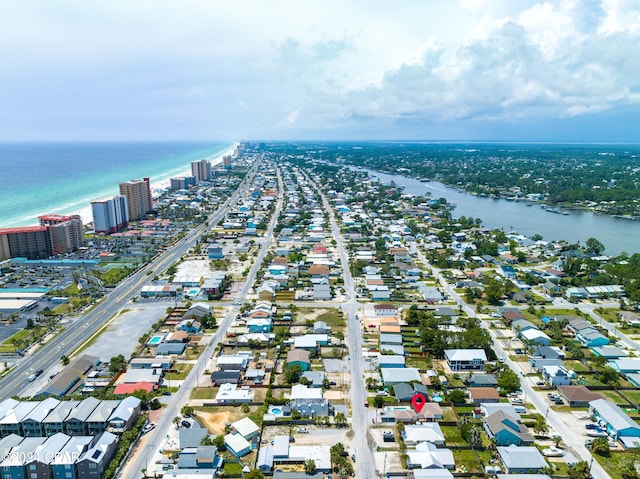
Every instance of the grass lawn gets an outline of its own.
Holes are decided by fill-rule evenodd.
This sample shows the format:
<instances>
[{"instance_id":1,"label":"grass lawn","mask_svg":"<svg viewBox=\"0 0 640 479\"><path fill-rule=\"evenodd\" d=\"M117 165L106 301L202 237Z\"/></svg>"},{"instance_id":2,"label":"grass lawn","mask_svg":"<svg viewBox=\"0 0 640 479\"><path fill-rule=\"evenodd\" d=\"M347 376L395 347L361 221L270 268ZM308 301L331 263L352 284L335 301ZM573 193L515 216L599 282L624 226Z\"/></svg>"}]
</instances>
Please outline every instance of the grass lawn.
<instances>
[{"instance_id":1,"label":"grass lawn","mask_svg":"<svg viewBox=\"0 0 640 479\"><path fill-rule=\"evenodd\" d=\"M622 477L621 471L622 471L626 460L633 460L633 453L625 452L612 451L610 457L605 457L594 454L595 458L611 477L613 479L621 479Z\"/></svg>"},{"instance_id":2,"label":"grass lawn","mask_svg":"<svg viewBox=\"0 0 640 479\"><path fill-rule=\"evenodd\" d=\"M598 392L604 395L615 403L618 404L627 404L628 402L614 390L599 390ZM630 392L632 391L627 391Z\"/></svg>"},{"instance_id":3,"label":"grass lawn","mask_svg":"<svg viewBox=\"0 0 640 479\"><path fill-rule=\"evenodd\" d=\"M195 388L191 390L190 399L199 399L203 400L208 399L214 399L218 391L218 388Z\"/></svg>"},{"instance_id":4,"label":"grass lawn","mask_svg":"<svg viewBox=\"0 0 640 479\"><path fill-rule=\"evenodd\" d=\"M578 373L583 372L587 372L591 370L579 361L575 360L567 360L564 364L574 371Z\"/></svg>"},{"instance_id":5,"label":"grass lawn","mask_svg":"<svg viewBox=\"0 0 640 479\"><path fill-rule=\"evenodd\" d=\"M451 421L457 421L458 419L456 414L454 410L450 407L442 407L443 415L443 420L448 422Z\"/></svg>"},{"instance_id":6,"label":"grass lawn","mask_svg":"<svg viewBox=\"0 0 640 479\"><path fill-rule=\"evenodd\" d=\"M445 441L448 446L455 446L453 445L462 446L467 445L467 442L462 438L460 429L455 426L441 426L442 431L445 437Z\"/></svg>"},{"instance_id":7,"label":"grass lawn","mask_svg":"<svg viewBox=\"0 0 640 479\"><path fill-rule=\"evenodd\" d=\"M17 340L21 340L27 337L31 333L26 329L22 329L4 341L0 346L0 352L8 352L12 353L16 351L12 341Z\"/></svg>"},{"instance_id":8,"label":"grass lawn","mask_svg":"<svg viewBox=\"0 0 640 479\"><path fill-rule=\"evenodd\" d=\"M344 326L345 322L344 318L339 313L337 308L330 309L326 309L317 317L316 321L322 321L326 322L328 326ZM305 308L299 308L302 309L307 309Z\"/></svg>"},{"instance_id":9,"label":"grass lawn","mask_svg":"<svg viewBox=\"0 0 640 479\"><path fill-rule=\"evenodd\" d=\"M173 372L168 374L168 378L171 380L182 380L186 379L186 378L193 367L193 364L187 364L179 363L175 366L178 372Z\"/></svg>"},{"instance_id":10,"label":"grass lawn","mask_svg":"<svg viewBox=\"0 0 640 479\"><path fill-rule=\"evenodd\" d=\"M452 450L456 466L467 472L483 472L482 467L478 460L479 459L483 461L486 465L491 457L491 452L487 450L481 451L476 451L469 449L464 450Z\"/></svg>"},{"instance_id":11,"label":"grass lawn","mask_svg":"<svg viewBox=\"0 0 640 479\"><path fill-rule=\"evenodd\" d=\"M408 357L406 360L406 367L413 367L422 370L428 369L428 360L427 358L415 357L411 356L413 357Z\"/></svg>"},{"instance_id":12,"label":"grass lawn","mask_svg":"<svg viewBox=\"0 0 640 479\"><path fill-rule=\"evenodd\" d=\"M627 397L632 404L640 404L640 391L636 390L625 390L621 392L623 393L625 397Z\"/></svg>"}]
</instances>

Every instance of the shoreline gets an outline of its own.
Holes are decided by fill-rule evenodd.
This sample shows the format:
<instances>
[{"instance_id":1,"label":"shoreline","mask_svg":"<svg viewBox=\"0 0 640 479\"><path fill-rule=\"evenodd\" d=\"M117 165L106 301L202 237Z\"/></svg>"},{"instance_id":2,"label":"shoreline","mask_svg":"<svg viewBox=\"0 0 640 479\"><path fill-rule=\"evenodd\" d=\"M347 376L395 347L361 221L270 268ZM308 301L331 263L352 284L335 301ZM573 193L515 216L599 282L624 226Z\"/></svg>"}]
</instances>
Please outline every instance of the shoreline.
<instances>
[{"instance_id":1,"label":"shoreline","mask_svg":"<svg viewBox=\"0 0 640 479\"><path fill-rule=\"evenodd\" d=\"M184 176L191 174L190 168L181 173L174 174L170 177L153 182L150 185L152 196L155 200L164 190L169 189L171 177ZM61 215L80 215L83 225L83 226L92 225L93 221L92 208L90 204L80 209L76 209L70 212L60 212ZM235 150L239 145L239 142L234 142L231 148L218 155L209 161L213 167L217 166L221 164L224 156L233 154Z\"/></svg>"}]
</instances>

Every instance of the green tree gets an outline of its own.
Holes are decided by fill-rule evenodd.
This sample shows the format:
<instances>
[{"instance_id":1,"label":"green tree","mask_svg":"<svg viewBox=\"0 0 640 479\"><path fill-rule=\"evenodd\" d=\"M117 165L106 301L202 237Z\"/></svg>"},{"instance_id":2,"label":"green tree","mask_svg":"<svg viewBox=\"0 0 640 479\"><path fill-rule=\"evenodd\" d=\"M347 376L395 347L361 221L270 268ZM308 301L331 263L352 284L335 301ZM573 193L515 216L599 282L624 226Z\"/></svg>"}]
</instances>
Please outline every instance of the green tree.
<instances>
[{"instance_id":1,"label":"green tree","mask_svg":"<svg viewBox=\"0 0 640 479\"><path fill-rule=\"evenodd\" d=\"M515 391L520 389L520 385L521 385L519 376L515 372L508 368L500 373L498 380L498 385L502 391L506 391L507 393L511 393Z\"/></svg>"},{"instance_id":2,"label":"green tree","mask_svg":"<svg viewBox=\"0 0 640 479\"><path fill-rule=\"evenodd\" d=\"M344 414L340 412L335 414L334 419L336 426L339 428L345 427L347 423L347 420Z\"/></svg>"},{"instance_id":3,"label":"green tree","mask_svg":"<svg viewBox=\"0 0 640 479\"><path fill-rule=\"evenodd\" d=\"M379 409L383 407L385 403L384 398L381 396L376 395L373 400L373 404L375 408Z\"/></svg>"},{"instance_id":4,"label":"green tree","mask_svg":"<svg viewBox=\"0 0 640 479\"><path fill-rule=\"evenodd\" d=\"M549 429L545 419L543 416L537 416L536 420L533 427L534 431L538 434L542 435L547 433Z\"/></svg>"},{"instance_id":5,"label":"green tree","mask_svg":"<svg viewBox=\"0 0 640 479\"><path fill-rule=\"evenodd\" d=\"M309 459L305 461L304 466L305 473L308 475L312 475L315 474L316 470L316 465L314 460L310 459Z\"/></svg>"},{"instance_id":6,"label":"green tree","mask_svg":"<svg viewBox=\"0 0 640 479\"><path fill-rule=\"evenodd\" d=\"M449 392L449 399L452 403L457 404L461 404L466 402L466 397L464 391L459 389L457 389Z\"/></svg>"},{"instance_id":7,"label":"green tree","mask_svg":"<svg viewBox=\"0 0 640 479\"><path fill-rule=\"evenodd\" d=\"M586 461L579 461L571 465L568 469L568 474L571 479L587 479L591 476L590 472L589 465Z\"/></svg>"},{"instance_id":8,"label":"green tree","mask_svg":"<svg viewBox=\"0 0 640 479\"><path fill-rule=\"evenodd\" d=\"M596 454L606 457L610 456L610 450L607 437L600 437L593 440L591 444L591 451Z\"/></svg>"},{"instance_id":9,"label":"green tree","mask_svg":"<svg viewBox=\"0 0 640 479\"><path fill-rule=\"evenodd\" d=\"M302 367L298 364L292 364L285 367L284 372L285 379L288 384L293 384L299 382L302 372Z\"/></svg>"},{"instance_id":10,"label":"green tree","mask_svg":"<svg viewBox=\"0 0 640 479\"><path fill-rule=\"evenodd\" d=\"M586 240L586 251L593 254L598 255L605 251L605 246L598 240L592 237Z\"/></svg>"},{"instance_id":11,"label":"green tree","mask_svg":"<svg viewBox=\"0 0 640 479\"><path fill-rule=\"evenodd\" d=\"M109 365L109 371L114 374L119 372L125 370L128 364L126 358L121 354L110 358Z\"/></svg>"},{"instance_id":12,"label":"green tree","mask_svg":"<svg viewBox=\"0 0 640 479\"><path fill-rule=\"evenodd\" d=\"M257 469L253 469L244 475L244 479L264 479L265 477L263 473L259 470Z\"/></svg>"}]
</instances>

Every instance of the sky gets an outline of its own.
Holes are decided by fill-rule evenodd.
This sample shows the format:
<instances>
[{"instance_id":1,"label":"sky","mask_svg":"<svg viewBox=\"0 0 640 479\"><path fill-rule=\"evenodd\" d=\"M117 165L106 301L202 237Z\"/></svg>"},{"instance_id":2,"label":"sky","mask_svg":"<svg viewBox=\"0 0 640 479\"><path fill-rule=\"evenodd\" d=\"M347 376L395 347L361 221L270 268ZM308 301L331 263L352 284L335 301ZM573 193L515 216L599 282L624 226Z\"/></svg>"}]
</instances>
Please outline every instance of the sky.
<instances>
[{"instance_id":1,"label":"sky","mask_svg":"<svg viewBox=\"0 0 640 479\"><path fill-rule=\"evenodd\" d=\"M636 0L569 0L563 1L503 0L173 0L35 0L26 2L0 1L0 141L116 141L285 139L302 140L412 140L595 142L640 143L640 3Z\"/></svg>"}]
</instances>

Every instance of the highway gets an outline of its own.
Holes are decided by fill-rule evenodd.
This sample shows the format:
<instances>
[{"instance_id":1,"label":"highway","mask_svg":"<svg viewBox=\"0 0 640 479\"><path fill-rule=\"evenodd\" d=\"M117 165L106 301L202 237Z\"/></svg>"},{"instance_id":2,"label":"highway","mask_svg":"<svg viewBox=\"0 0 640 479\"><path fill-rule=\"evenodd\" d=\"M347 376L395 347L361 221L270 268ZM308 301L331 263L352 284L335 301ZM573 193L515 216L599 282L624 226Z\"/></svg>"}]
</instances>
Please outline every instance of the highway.
<instances>
[{"instance_id":1,"label":"highway","mask_svg":"<svg viewBox=\"0 0 640 479\"><path fill-rule=\"evenodd\" d=\"M547 404L539 392L533 389L533 385L530 379L523 375L524 373L518 364L510 359L509 352L504 350L502 344L488 324L478 316L473 308L463 300L436 267L432 266L418 248L417 253L421 261L428 266L446 293L460 305L468 316L479 319L482 327L489 332L493 342L494 350L498 357L503 357L506 364L515 372L521 376L521 389L527 400L535 406L539 413L545 416L547 423L561 435L566 448L572 452L574 456L591 464L591 474L596 479L610 479L609 475L592 456L590 452L584 445L585 437L576 432L581 426L576 418L573 424L569 424L564 421L562 416L555 411Z\"/></svg>"},{"instance_id":2,"label":"highway","mask_svg":"<svg viewBox=\"0 0 640 479\"><path fill-rule=\"evenodd\" d=\"M263 244L249 272L244 285L237 295L233 305L228 307L225 317L219 324L216 332L177 392L173 394L154 429L145 435L138 447L123 466L119 473L116 477L126 479L136 477L144 468L151 473L153 469L148 466L153 465L166 438L170 429L174 427L173 418L180 415L181 407L189 402L191 391L198 386L198 380L203 373L217 346L224 337L234 318L238 315L240 308L251 288L256 276L269 249L274 229L282 207L283 200L281 176L278 169L278 181L279 185L277 203L265 236L266 240Z\"/></svg>"},{"instance_id":3,"label":"highway","mask_svg":"<svg viewBox=\"0 0 640 479\"><path fill-rule=\"evenodd\" d=\"M40 369L47 370L59 360L63 354L69 354L95 334L129 302L148 281L154 271L163 271L176 262L194 245L201 234L208 229L209 224L217 224L246 192L258 166L256 163L233 194L221 206L218 210L209 216L208 221L190 231L178 242L161 255L118 284L109 294L101 299L89 312L82 314L66 325L64 331L50 340L34 352L22 358L8 375L0 379L0 399L16 396L20 396L27 383L28 376Z\"/></svg>"}]
</instances>

